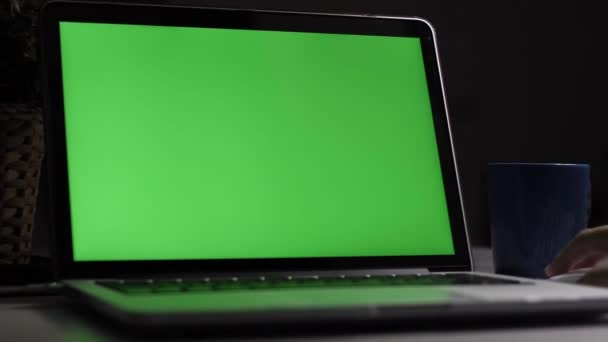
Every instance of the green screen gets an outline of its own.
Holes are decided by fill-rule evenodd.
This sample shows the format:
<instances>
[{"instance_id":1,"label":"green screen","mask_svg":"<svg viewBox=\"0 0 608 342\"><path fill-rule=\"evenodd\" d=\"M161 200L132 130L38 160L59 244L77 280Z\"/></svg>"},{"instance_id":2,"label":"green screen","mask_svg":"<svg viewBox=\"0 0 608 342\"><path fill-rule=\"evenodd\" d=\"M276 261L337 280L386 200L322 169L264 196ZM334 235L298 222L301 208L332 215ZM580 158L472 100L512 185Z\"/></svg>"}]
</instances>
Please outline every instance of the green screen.
<instances>
[{"instance_id":1,"label":"green screen","mask_svg":"<svg viewBox=\"0 0 608 342\"><path fill-rule=\"evenodd\" d=\"M73 247L75 261L266 258L432 255L454 254L421 47L419 38L87 23L61 22L60 34Z\"/></svg>"}]
</instances>

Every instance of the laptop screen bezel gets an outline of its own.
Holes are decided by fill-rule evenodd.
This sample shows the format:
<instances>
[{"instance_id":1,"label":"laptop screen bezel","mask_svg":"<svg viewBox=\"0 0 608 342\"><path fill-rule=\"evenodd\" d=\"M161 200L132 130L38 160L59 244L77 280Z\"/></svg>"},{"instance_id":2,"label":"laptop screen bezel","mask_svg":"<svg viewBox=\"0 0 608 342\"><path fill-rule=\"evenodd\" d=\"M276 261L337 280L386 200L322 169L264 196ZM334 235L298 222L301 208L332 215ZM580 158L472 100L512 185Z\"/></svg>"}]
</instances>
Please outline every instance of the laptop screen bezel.
<instances>
[{"instance_id":1,"label":"laptop screen bezel","mask_svg":"<svg viewBox=\"0 0 608 342\"><path fill-rule=\"evenodd\" d=\"M59 278L80 278L146 274L181 273L253 272L260 271L366 269L427 268L433 270L471 270L470 254L454 156L434 33L432 27L424 20L413 18L397 18L347 15L319 14L230 9L67 2L57 1L46 4L40 14L41 54L43 63L48 177L51 191L50 202L52 213L51 225L54 231L54 254ZM138 261L74 261L72 247L63 99L61 60L59 40L59 25L60 21L137 24L309 32L357 34L392 36L419 37L421 41L445 191L455 253L448 255L369 257L295 258L265 259Z\"/></svg>"}]
</instances>

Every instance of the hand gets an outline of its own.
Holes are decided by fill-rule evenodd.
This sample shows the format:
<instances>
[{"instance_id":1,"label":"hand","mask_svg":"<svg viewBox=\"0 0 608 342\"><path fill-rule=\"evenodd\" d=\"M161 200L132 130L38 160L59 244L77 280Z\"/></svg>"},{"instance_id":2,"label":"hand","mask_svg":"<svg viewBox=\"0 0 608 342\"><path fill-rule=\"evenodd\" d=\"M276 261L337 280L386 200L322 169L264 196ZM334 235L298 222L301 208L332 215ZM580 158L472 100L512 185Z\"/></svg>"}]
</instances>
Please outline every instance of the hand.
<instances>
[{"instance_id":1,"label":"hand","mask_svg":"<svg viewBox=\"0 0 608 342\"><path fill-rule=\"evenodd\" d=\"M546 267L545 272L548 276L552 276L569 272L576 269L592 267L578 282L581 283L591 285L608 287L608 225L583 230L561 251L551 264Z\"/></svg>"}]
</instances>

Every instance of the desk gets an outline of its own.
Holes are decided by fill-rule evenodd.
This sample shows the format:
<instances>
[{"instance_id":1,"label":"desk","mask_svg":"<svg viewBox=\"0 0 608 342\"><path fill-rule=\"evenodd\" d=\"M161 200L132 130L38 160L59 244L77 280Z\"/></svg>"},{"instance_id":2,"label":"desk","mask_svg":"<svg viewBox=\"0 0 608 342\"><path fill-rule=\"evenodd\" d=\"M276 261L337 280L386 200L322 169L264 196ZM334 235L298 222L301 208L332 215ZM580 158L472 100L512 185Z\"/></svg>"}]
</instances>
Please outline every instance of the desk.
<instances>
[{"instance_id":1,"label":"desk","mask_svg":"<svg viewBox=\"0 0 608 342\"><path fill-rule=\"evenodd\" d=\"M440 330L423 330L391 328L387 330L342 331L338 333L320 333L308 332L304 335L300 334L287 336L257 335L253 338L235 337L226 337L222 339L239 341L252 340L277 341L286 339L300 341L351 341L355 342L372 341L436 341L473 342L477 341L508 342L519 341L584 342L599 341L604 342L608 340L608 317L597 322L577 323L571 322L534 324L511 326L505 324L492 326L475 326L474 323L465 327L440 327ZM100 319L84 308L62 297L56 296L43 297L13 298L0 298L0 341L102 341L155 340L154 337L134 335L113 327L109 322ZM476 269L482 271L491 271L491 254L488 249L474 249ZM202 336L191 336L183 340L207 340Z\"/></svg>"}]
</instances>

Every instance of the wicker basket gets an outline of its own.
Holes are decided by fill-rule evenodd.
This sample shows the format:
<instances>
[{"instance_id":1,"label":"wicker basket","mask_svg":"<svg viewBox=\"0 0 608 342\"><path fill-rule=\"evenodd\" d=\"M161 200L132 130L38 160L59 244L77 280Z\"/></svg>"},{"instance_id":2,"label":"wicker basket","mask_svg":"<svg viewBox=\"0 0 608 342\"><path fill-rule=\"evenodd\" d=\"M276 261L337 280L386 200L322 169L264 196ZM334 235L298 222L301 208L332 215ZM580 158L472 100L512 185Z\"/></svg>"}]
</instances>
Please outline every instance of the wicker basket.
<instances>
[{"instance_id":1,"label":"wicker basket","mask_svg":"<svg viewBox=\"0 0 608 342\"><path fill-rule=\"evenodd\" d=\"M0 104L0 263L29 263L32 247L32 230L39 184L41 166L44 150L42 117L40 109L26 105L6 105Z\"/></svg>"}]
</instances>

